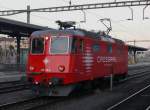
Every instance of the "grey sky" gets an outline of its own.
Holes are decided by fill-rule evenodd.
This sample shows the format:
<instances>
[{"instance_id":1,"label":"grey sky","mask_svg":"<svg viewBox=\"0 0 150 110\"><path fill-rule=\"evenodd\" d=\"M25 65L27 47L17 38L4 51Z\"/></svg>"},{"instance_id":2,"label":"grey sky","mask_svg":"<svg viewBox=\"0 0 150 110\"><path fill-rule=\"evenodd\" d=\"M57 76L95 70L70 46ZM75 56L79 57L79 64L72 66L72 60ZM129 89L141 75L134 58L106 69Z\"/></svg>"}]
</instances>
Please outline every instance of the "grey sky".
<instances>
[{"instance_id":1,"label":"grey sky","mask_svg":"<svg viewBox=\"0 0 150 110\"><path fill-rule=\"evenodd\" d=\"M150 26L150 19L148 20L142 20L142 10L143 6L139 6L141 7L133 7L134 13L134 21L129 21L125 19L131 18L131 13L128 7L124 8L112 8L106 9L86 10L86 14L87 22L83 24L84 23L77 24L77 26L85 29L92 30L104 30L106 29L98 20L102 18L111 18L112 22L112 30L111 34L113 37L121 39L125 41L130 40L140 40L149 39L150 41L150 30L149 32ZM46 26L53 28L57 28L57 26L55 23L56 20L60 20L67 21L67 20L71 21L75 21L79 22L83 20L83 12L81 11L74 11L70 12L66 12L48 13L32 13L31 16L31 23L34 24ZM0 0L0 10L15 9L25 9L27 5L31 5L31 8L39 8L57 6L67 5L69 4L69 0ZM72 0L72 4L96 3L99 2L105 2L114 1L112 0ZM26 14L18 14L20 15L15 15L7 17L4 18L7 18L21 21L26 22ZM139 43L136 45L141 46L150 47L150 42L148 43ZM150 17L150 7L148 7L145 12L145 16Z\"/></svg>"}]
</instances>

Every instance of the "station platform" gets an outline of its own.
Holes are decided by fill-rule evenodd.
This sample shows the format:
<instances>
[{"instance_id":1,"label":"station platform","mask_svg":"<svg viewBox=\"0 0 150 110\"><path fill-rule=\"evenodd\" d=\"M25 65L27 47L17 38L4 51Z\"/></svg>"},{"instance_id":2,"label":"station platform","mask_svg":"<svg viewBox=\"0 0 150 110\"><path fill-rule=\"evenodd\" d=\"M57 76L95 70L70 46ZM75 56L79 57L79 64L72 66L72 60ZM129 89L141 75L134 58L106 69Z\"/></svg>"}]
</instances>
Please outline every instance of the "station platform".
<instances>
[{"instance_id":1,"label":"station platform","mask_svg":"<svg viewBox=\"0 0 150 110\"><path fill-rule=\"evenodd\" d=\"M7 82L19 81L24 80L26 79L26 75L25 72L11 71L5 71L1 72L0 70L0 83Z\"/></svg>"},{"instance_id":2,"label":"station platform","mask_svg":"<svg viewBox=\"0 0 150 110\"><path fill-rule=\"evenodd\" d=\"M139 67L141 67L150 66L150 63L146 62L146 63L143 62L141 63L132 64L128 65L128 68L129 70L132 69Z\"/></svg>"},{"instance_id":3,"label":"station platform","mask_svg":"<svg viewBox=\"0 0 150 110\"><path fill-rule=\"evenodd\" d=\"M6 71L8 70L2 71L0 68L0 83L4 82L19 81L26 80L26 76L25 72L11 71ZM143 68L141 67L150 66L150 63L138 63L136 64L128 65L128 67L129 71L138 67Z\"/></svg>"},{"instance_id":4,"label":"station platform","mask_svg":"<svg viewBox=\"0 0 150 110\"><path fill-rule=\"evenodd\" d=\"M141 66L145 66L150 65L150 63L147 62L145 63L142 62L142 63L131 64L127 66L130 67L134 67Z\"/></svg>"}]
</instances>

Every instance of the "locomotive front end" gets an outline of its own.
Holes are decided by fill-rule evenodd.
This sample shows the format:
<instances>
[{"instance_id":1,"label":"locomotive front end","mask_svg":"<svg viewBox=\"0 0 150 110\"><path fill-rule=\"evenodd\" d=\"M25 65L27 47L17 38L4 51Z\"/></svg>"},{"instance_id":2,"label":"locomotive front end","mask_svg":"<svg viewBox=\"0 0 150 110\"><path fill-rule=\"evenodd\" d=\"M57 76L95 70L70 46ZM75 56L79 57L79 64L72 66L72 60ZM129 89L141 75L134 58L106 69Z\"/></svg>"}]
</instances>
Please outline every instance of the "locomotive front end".
<instances>
[{"instance_id":1,"label":"locomotive front end","mask_svg":"<svg viewBox=\"0 0 150 110\"><path fill-rule=\"evenodd\" d=\"M56 96L58 94L58 90L59 92L59 95L65 95L61 93L58 89L59 86L62 86L68 83L69 83L69 79L67 79L66 75L68 75L69 71L70 57L69 53L70 49L69 47L70 43L69 36L57 36L49 35L49 34L45 36L42 35L38 36L32 36L30 40L30 51L28 56L27 73L28 78L29 82L31 82L33 90L40 95L49 95L49 96L53 95L54 92ZM66 88L65 91L67 91Z\"/></svg>"}]
</instances>

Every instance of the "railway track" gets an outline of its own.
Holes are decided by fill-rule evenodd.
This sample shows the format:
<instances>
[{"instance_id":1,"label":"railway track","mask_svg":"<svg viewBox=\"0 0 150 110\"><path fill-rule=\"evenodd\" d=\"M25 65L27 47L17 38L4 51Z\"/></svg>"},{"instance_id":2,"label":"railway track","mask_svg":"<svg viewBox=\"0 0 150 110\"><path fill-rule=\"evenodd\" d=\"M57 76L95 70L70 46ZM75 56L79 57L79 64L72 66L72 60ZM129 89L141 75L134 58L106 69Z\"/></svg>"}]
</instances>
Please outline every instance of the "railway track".
<instances>
[{"instance_id":1,"label":"railway track","mask_svg":"<svg viewBox=\"0 0 150 110\"><path fill-rule=\"evenodd\" d=\"M145 110L150 110L150 105L147 106L147 103L144 103L144 102L149 100L150 102L149 97L144 96L143 98L142 95L143 93L144 95L144 91L145 92L149 89L148 93L149 91L150 93L150 84L148 85L147 85L143 88L139 90L131 95L118 102L107 109L108 110L144 110L143 107L144 105ZM150 94L148 95L146 96L149 96Z\"/></svg>"},{"instance_id":2,"label":"railway track","mask_svg":"<svg viewBox=\"0 0 150 110\"><path fill-rule=\"evenodd\" d=\"M4 108L2 109L6 110L4 109L9 110L13 110L13 108L16 110L34 110L40 107L48 105L51 105L57 102L65 100L66 98L63 97L63 98L58 97L60 98L54 97L56 98L41 97L32 97L34 98L27 99L21 100L23 101L8 103L0 105L0 108ZM128 75L126 79L120 81L122 82L136 78L144 76L148 74L149 71L150 73L150 69L149 69L143 68L145 69L141 69L137 72L133 74L133 73L129 75ZM17 106L19 105L19 107L17 107L17 109L16 108L16 106ZM25 108L20 108L23 106Z\"/></svg>"},{"instance_id":3,"label":"railway track","mask_svg":"<svg viewBox=\"0 0 150 110\"><path fill-rule=\"evenodd\" d=\"M149 95L150 91L150 84L148 83L147 85L131 94L124 98L119 101L108 108L106 109L109 110L150 110L150 103L149 104L148 106L147 103L148 102L150 102L150 100L149 98L150 94ZM150 69L145 69L141 70L142 74L139 72L128 76L126 79L120 81L122 82L136 78L140 78L142 77L150 74ZM143 95L141 94L145 94L146 91L148 91L146 95ZM145 108L142 108L143 107Z\"/></svg>"},{"instance_id":4,"label":"railway track","mask_svg":"<svg viewBox=\"0 0 150 110\"><path fill-rule=\"evenodd\" d=\"M35 110L41 107L54 104L59 102L62 101L63 101L67 98L59 98L51 100L46 103L44 103L40 105L31 107L31 108L25 110Z\"/></svg>"},{"instance_id":5,"label":"railway track","mask_svg":"<svg viewBox=\"0 0 150 110\"><path fill-rule=\"evenodd\" d=\"M0 109L5 110L34 110L45 105L59 103L57 102L65 100L65 97L31 97L33 98L23 100L18 102L9 103L0 105Z\"/></svg>"},{"instance_id":6,"label":"railway track","mask_svg":"<svg viewBox=\"0 0 150 110\"><path fill-rule=\"evenodd\" d=\"M145 109L146 110L150 110L150 105Z\"/></svg>"},{"instance_id":7,"label":"railway track","mask_svg":"<svg viewBox=\"0 0 150 110\"><path fill-rule=\"evenodd\" d=\"M29 84L26 82L18 81L15 81L11 82L1 82L0 85L0 94L11 92L17 91L25 89L28 89L29 88ZM133 74L129 74L127 78L123 80L121 81L123 81L127 80L131 78L131 79L135 77L139 77L143 75L146 75L144 74L140 74L146 72L147 72L148 68L146 67L142 68L141 68L137 70L132 70L129 72ZM134 71L134 75L133 73Z\"/></svg>"},{"instance_id":8,"label":"railway track","mask_svg":"<svg viewBox=\"0 0 150 110\"><path fill-rule=\"evenodd\" d=\"M129 67L128 68L129 71L136 70L137 68L137 70L146 68L150 67L150 65L145 65L141 66Z\"/></svg>"},{"instance_id":9,"label":"railway track","mask_svg":"<svg viewBox=\"0 0 150 110\"><path fill-rule=\"evenodd\" d=\"M31 97L32 98L24 99L18 102L11 102L11 103L2 104L0 105L0 109L2 109L2 110L15 110L15 109L17 105L22 105L23 103L24 109L27 109L25 107L26 106L26 103L32 103L35 102L35 99L37 101L38 100L40 101L40 98L39 97ZM23 108L21 108L20 110L23 110ZM20 108L20 107L17 107L17 108ZM35 104L35 103L34 103ZM19 109L18 110L19 110Z\"/></svg>"},{"instance_id":10,"label":"railway track","mask_svg":"<svg viewBox=\"0 0 150 110\"><path fill-rule=\"evenodd\" d=\"M128 74L129 76L132 75L140 73L143 71L147 70L150 70L149 67L150 69L150 66L141 68L136 68L133 70L134 69L128 70Z\"/></svg>"},{"instance_id":11,"label":"railway track","mask_svg":"<svg viewBox=\"0 0 150 110\"><path fill-rule=\"evenodd\" d=\"M26 89L30 88L29 87L29 84L26 82L16 81L12 81L14 82L6 82L0 83L0 94L2 94L12 92L21 90Z\"/></svg>"},{"instance_id":12,"label":"railway track","mask_svg":"<svg viewBox=\"0 0 150 110\"><path fill-rule=\"evenodd\" d=\"M10 92L21 91L19 90L29 89L29 84L19 84L17 85L5 87L0 88L0 94L5 94Z\"/></svg>"},{"instance_id":13,"label":"railway track","mask_svg":"<svg viewBox=\"0 0 150 110\"><path fill-rule=\"evenodd\" d=\"M146 73L147 75L149 71L150 73L150 69L143 69L145 70L141 70L140 72L130 75L126 78L127 79L123 81L132 80L130 79L141 77L146 75ZM60 99L62 100L56 100L46 103L42 105L37 105L39 106L32 107L29 109L26 110L35 110L43 107L51 104L52 105L58 101L58 102L61 101L65 101L65 99ZM144 75L139 75L142 74ZM120 110L119 108L118 110ZM115 110L115 109L114 108L114 110Z\"/></svg>"},{"instance_id":14,"label":"railway track","mask_svg":"<svg viewBox=\"0 0 150 110\"><path fill-rule=\"evenodd\" d=\"M141 77L146 75L149 74L150 70L149 68L143 68L145 69L140 69L142 70L138 71L137 72L132 74L128 74L128 76L124 79L119 81L122 82L135 78Z\"/></svg>"},{"instance_id":15,"label":"railway track","mask_svg":"<svg viewBox=\"0 0 150 110\"><path fill-rule=\"evenodd\" d=\"M16 81L12 81L14 82L6 82L0 83L0 94L4 94L5 93L17 91L25 89L29 89L29 84L26 82ZM134 78L135 77L139 77L143 75L148 74L146 73L148 69L146 68L144 69L143 69L138 70L140 71L136 70L136 73L132 74L129 74L127 78L123 80L120 81L123 81ZM134 71L135 73L135 70ZM141 74L142 73L144 74Z\"/></svg>"}]
</instances>

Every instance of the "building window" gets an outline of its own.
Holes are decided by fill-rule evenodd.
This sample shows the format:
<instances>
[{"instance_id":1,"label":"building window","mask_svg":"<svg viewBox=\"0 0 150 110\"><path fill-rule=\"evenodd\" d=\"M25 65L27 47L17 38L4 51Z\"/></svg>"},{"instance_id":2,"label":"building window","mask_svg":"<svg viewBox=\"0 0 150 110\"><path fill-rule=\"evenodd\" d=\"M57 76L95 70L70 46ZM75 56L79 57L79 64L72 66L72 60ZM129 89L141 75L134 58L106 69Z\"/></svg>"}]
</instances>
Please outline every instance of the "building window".
<instances>
[{"instance_id":1,"label":"building window","mask_svg":"<svg viewBox=\"0 0 150 110\"><path fill-rule=\"evenodd\" d=\"M34 54L39 54L43 53L44 49L44 38L34 38L33 40L32 38L31 45L31 52Z\"/></svg>"}]
</instances>

